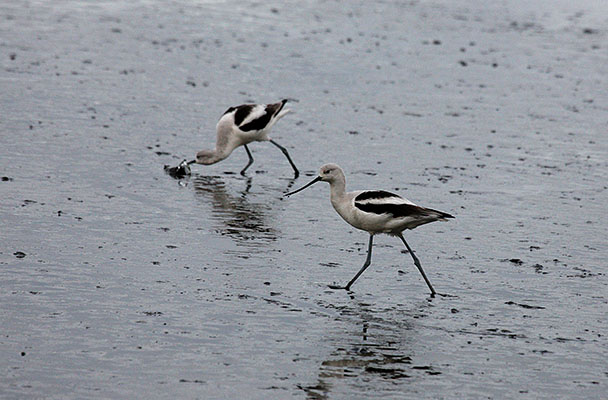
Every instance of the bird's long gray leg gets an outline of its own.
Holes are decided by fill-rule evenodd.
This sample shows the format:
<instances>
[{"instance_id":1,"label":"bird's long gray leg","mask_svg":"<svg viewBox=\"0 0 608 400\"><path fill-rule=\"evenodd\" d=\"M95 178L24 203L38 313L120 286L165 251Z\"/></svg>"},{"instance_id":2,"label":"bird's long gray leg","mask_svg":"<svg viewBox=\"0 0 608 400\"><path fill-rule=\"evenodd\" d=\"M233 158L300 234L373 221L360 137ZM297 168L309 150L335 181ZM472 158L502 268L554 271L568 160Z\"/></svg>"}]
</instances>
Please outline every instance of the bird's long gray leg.
<instances>
[{"instance_id":1,"label":"bird's long gray leg","mask_svg":"<svg viewBox=\"0 0 608 400\"><path fill-rule=\"evenodd\" d=\"M429 288L431 291L431 296L434 297L436 293L425 273L422 268L420 262L410 247L404 238L402 234L399 234L399 238L402 240L409 252L413 259L414 263L422 275Z\"/></svg>"},{"instance_id":2,"label":"bird's long gray leg","mask_svg":"<svg viewBox=\"0 0 608 400\"><path fill-rule=\"evenodd\" d=\"M347 285L343 287L339 286L330 285L329 287L335 289L342 289L349 290L352 285L364 271L368 268L371 263L372 252L373 240L373 234L370 234L367 257L363 266L362 267L353 278L349 281Z\"/></svg>"},{"instance_id":3,"label":"bird's long gray leg","mask_svg":"<svg viewBox=\"0 0 608 400\"><path fill-rule=\"evenodd\" d=\"M299 172L297 168L291 158L287 150L282 146L273 140L270 140L270 142L281 150L288 160L291 166L294 171L294 177L298 177L299 176Z\"/></svg>"},{"instance_id":4,"label":"bird's long gray leg","mask_svg":"<svg viewBox=\"0 0 608 400\"><path fill-rule=\"evenodd\" d=\"M250 151L247 146L248 145L244 145L244 147L246 151L249 158L248 164L240 171L241 176L242 175L244 175L246 170L253 164L254 160Z\"/></svg>"}]
</instances>

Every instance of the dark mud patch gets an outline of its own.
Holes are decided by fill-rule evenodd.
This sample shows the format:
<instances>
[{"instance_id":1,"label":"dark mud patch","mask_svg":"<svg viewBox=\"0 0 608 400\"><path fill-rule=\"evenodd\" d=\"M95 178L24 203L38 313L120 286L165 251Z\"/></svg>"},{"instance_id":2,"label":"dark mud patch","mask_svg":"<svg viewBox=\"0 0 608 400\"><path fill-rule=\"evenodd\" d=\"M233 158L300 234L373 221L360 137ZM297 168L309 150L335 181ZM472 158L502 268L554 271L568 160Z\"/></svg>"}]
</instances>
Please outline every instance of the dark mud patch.
<instances>
[{"instance_id":1,"label":"dark mud patch","mask_svg":"<svg viewBox=\"0 0 608 400\"><path fill-rule=\"evenodd\" d=\"M508 305L514 305L527 309L544 309L546 308L542 306L538 306L530 305L522 303L517 303L512 301L508 301L504 303Z\"/></svg>"},{"instance_id":2,"label":"dark mud patch","mask_svg":"<svg viewBox=\"0 0 608 400\"><path fill-rule=\"evenodd\" d=\"M387 379L395 379L410 378L410 375L406 374L404 370L397 368L378 367L372 366L365 367L365 372L374 374L378 374L382 376Z\"/></svg>"}]
</instances>

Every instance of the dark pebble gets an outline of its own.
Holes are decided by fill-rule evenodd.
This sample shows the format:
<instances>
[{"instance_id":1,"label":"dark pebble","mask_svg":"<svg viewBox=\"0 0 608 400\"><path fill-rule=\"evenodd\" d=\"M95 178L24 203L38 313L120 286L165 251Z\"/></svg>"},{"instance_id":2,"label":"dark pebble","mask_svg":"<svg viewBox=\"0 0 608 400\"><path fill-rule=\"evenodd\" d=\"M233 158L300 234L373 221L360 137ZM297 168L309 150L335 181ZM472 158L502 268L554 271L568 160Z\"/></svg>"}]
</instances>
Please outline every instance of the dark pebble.
<instances>
[{"instance_id":1,"label":"dark pebble","mask_svg":"<svg viewBox=\"0 0 608 400\"><path fill-rule=\"evenodd\" d=\"M8 176L4 176L0 179L3 179L1 180L5 182L9 181L13 181L13 178L7 177Z\"/></svg>"},{"instance_id":2,"label":"dark pebble","mask_svg":"<svg viewBox=\"0 0 608 400\"><path fill-rule=\"evenodd\" d=\"M17 257L15 258L24 258L26 255L26 253L19 251L18 251L13 254Z\"/></svg>"},{"instance_id":3,"label":"dark pebble","mask_svg":"<svg viewBox=\"0 0 608 400\"><path fill-rule=\"evenodd\" d=\"M589 28L585 28L584 30L583 28L583 33L586 34L597 34L599 32L598 29Z\"/></svg>"},{"instance_id":4,"label":"dark pebble","mask_svg":"<svg viewBox=\"0 0 608 400\"><path fill-rule=\"evenodd\" d=\"M539 306L534 306L526 304L520 303L516 303L512 301L508 301L504 303L507 305L514 305L527 309L545 309L545 307Z\"/></svg>"},{"instance_id":5,"label":"dark pebble","mask_svg":"<svg viewBox=\"0 0 608 400\"><path fill-rule=\"evenodd\" d=\"M547 273L543 271L544 267L542 264L537 264L539 263L532 265L532 269L533 267L537 273L543 274L547 274Z\"/></svg>"}]
</instances>

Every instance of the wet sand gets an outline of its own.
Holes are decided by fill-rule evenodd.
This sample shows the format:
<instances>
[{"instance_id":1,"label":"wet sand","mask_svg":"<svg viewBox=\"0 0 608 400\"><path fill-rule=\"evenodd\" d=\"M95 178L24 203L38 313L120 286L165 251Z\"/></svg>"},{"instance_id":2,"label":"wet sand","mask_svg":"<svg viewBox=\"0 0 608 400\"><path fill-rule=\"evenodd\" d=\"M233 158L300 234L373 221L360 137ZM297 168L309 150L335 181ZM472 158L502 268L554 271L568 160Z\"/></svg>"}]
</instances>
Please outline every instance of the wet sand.
<instances>
[{"instance_id":1,"label":"wet sand","mask_svg":"<svg viewBox=\"0 0 608 400\"><path fill-rule=\"evenodd\" d=\"M52 2L0 2L0 267L3 273L0 294L0 398L306 398L311 399L492 398L601 399L608 386L606 223L608 168L608 7L600 1L519 2L267 2L253 3L140 1L125 3L59 0ZM426 225L405 234L437 291L451 296L429 299L427 287L397 238L377 237L371 266L349 292L330 290L326 284L347 282L364 262L368 235L345 224L330 206L328 186L322 183L286 200L281 195L309 181L321 164L335 161L346 170L348 189L385 189L456 216L454 221ZM285 157L269 143L251 144L255 161L246 178L237 174L248 160L243 148L221 163L210 167L194 166L192 177L177 181L164 174L163 164L175 165L213 143L215 122L227 107L245 102L271 102L289 97L292 112L275 125L272 137L288 149L303 175L295 181Z\"/></svg>"}]
</instances>

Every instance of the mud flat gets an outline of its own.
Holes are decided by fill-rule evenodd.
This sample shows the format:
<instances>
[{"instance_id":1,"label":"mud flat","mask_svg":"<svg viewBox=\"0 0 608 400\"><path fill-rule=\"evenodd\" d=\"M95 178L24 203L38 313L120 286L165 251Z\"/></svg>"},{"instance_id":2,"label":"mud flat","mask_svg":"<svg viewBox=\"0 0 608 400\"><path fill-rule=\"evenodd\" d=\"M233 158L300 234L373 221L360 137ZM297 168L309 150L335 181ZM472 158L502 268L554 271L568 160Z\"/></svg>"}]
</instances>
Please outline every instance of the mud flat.
<instances>
[{"instance_id":1,"label":"mud flat","mask_svg":"<svg viewBox=\"0 0 608 400\"><path fill-rule=\"evenodd\" d=\"M98 2L61 0L50 2L0 1L0 350L1 398L306 398L310 399L379 398L537 398L601 399L608 384L606 217L608 170L608 7L601 1L484 2L480 1L382 2L267 2L173 1ZM330 207L327 187L319 185L294 198L282 199L281 194L306 182L326 162L338 162L348 174L348 188L384 188L457 216L454 221L422 227L406 235L437 290L452 296L429 299L426 286L396 238L378 237L372 264L349 293L327 289L327 283L348 281L365 260L367 234L350 229ZM289 97L293 111L273 128L273 137L288 148L303 175L295 181L281 152L265 143L250 146L256 161L245 178L237 173L248 161L242 148L222 163L209 167L193 166L193 176L177 181L164 174L163 165L175 165L213 142L215 122L227 107L249 101L270 102Z\"/></svg>"}]
</instances>

